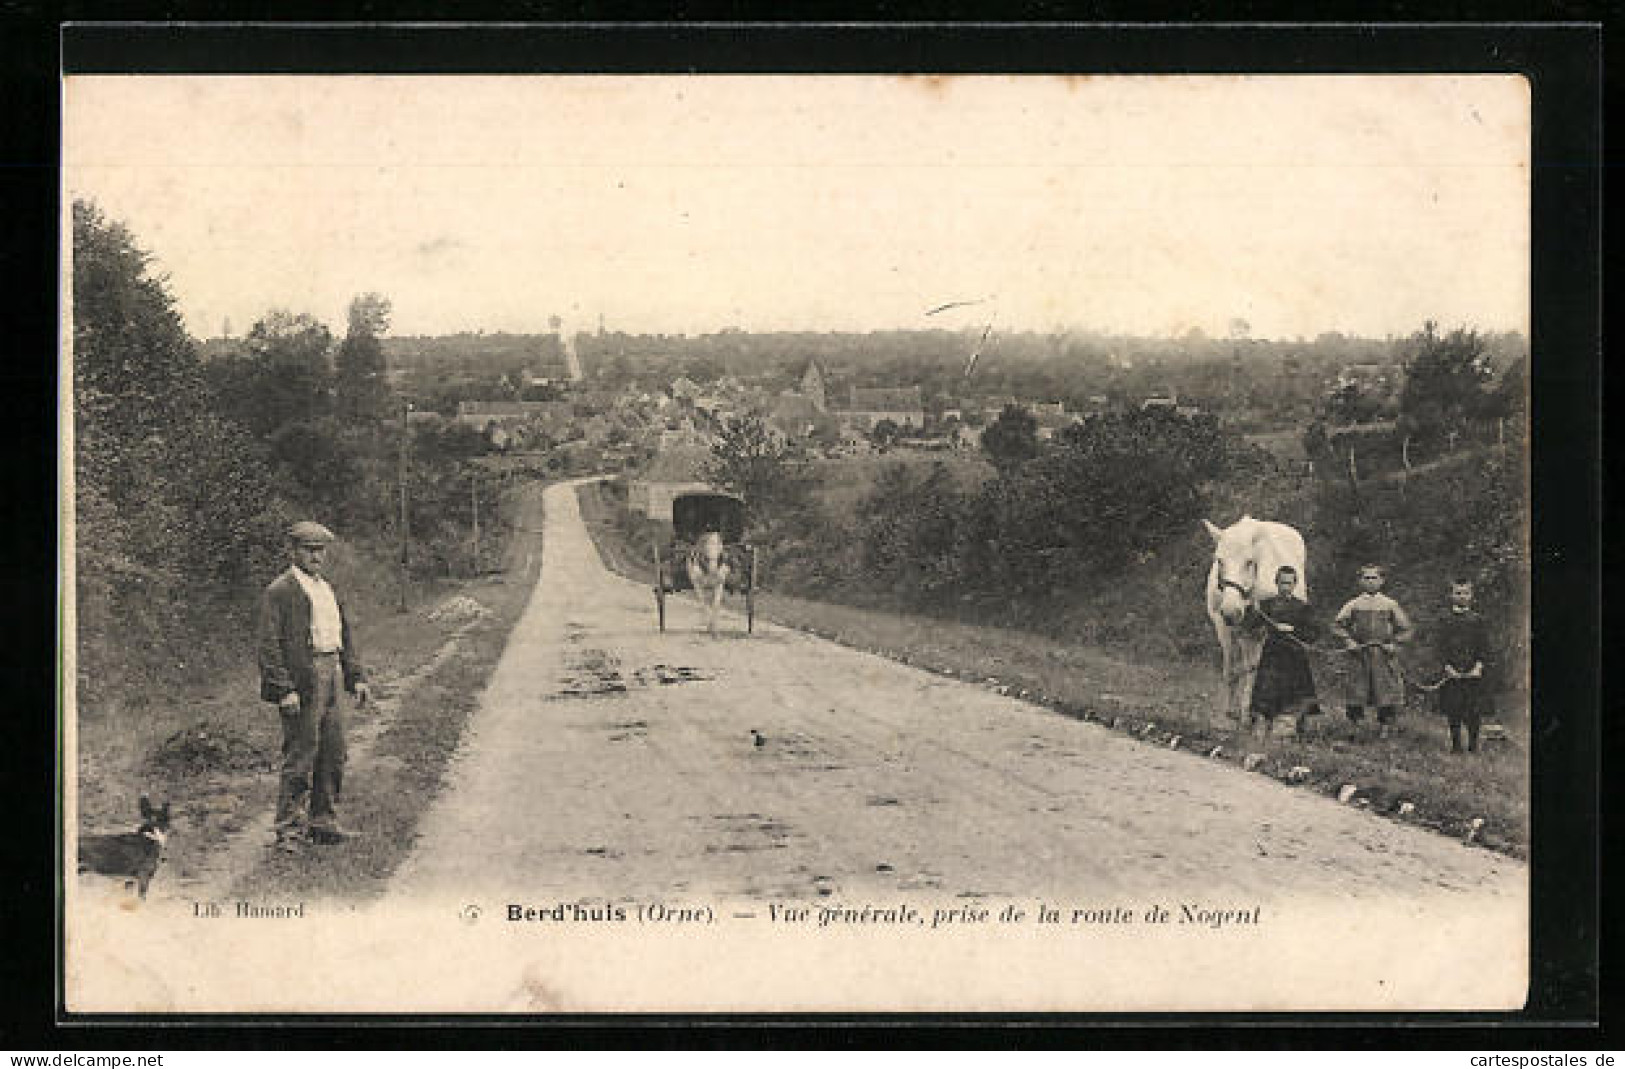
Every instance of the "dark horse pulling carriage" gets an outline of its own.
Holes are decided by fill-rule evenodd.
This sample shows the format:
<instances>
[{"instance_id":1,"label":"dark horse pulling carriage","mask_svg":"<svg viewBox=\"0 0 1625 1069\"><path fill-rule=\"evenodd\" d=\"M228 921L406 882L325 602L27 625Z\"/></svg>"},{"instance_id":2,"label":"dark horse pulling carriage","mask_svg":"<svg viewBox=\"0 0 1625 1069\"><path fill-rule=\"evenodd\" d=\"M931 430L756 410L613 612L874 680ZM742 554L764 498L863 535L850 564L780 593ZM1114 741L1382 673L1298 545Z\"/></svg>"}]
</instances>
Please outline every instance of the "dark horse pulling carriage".
<instances>
[{"instance_id":1,"label":"dark horse pulling carriage","mask_svg":"<svg viewBox=\"0 0 1625 1069\"><path fill-rule=\"evenodd\" d=\"M660 630L665 631L667 594L694 589L689 564L706 532L716 532L722 541L722 558L728 566L726 589L730 592L744 592L748 632L754 629L754 590L757 567L756 548L744 541L745 509L743 501L734 495L714 492L697 492L677 495L672 504L673 538L669 546L655 549L655 591Z\"/></svg>"}]
</instances>

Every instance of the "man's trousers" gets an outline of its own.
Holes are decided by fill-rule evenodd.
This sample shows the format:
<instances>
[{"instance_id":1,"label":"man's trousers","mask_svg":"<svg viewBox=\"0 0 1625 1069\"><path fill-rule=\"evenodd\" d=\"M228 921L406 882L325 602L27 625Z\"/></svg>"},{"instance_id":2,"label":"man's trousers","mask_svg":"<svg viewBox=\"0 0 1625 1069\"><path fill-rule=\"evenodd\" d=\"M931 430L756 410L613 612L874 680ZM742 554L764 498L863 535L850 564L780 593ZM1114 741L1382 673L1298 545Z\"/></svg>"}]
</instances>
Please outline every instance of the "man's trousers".
<instances>
[{"instance_id":1,"label":"man's trousers","mask_svg":"<svg viewBox=\"0 0 1625 1069\"><path fill-rule=\"evenodd\" d=\"M280 710L283 730L282 767L276 825L279 837L296 832L306 825L318 829L336 826L335 806L340 796L346 755L345 718L342 702L343 689L339 655L335 653L314 655L314 679L309 693L300 692L301 703L297 711Z\"/></svg>"}]
</instances>

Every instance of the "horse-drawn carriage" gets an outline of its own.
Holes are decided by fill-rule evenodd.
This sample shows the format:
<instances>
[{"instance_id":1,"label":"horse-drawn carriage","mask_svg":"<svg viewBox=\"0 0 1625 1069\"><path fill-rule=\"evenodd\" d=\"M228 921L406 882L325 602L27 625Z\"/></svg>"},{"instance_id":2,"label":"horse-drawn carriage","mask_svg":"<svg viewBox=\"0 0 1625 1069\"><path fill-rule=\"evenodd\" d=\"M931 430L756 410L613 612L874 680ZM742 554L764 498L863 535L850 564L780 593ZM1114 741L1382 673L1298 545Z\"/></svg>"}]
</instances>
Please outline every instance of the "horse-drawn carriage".
<instances>
[{"instance_id":1,"label":"horse-drawn carriage","mask_svg":"<svg viewBox=\"0 0 1625 1069\"><path fill-rule=\"evenodd\" d=\"M745 509L743 501L734 495L716 492L692 492L677 496L672 503L673 539L668 546L655 548L655 592L660 630L665 631L667 594L695 589L695 576L705 583L706 568L726 564L724 586L728 592L744 593L748 631L754 631L754 592L757 569L756 547L744 541ZM708 563L703 559L708 535L714 533L720 541L720 559Z\"/></svg>"}]
</instances>

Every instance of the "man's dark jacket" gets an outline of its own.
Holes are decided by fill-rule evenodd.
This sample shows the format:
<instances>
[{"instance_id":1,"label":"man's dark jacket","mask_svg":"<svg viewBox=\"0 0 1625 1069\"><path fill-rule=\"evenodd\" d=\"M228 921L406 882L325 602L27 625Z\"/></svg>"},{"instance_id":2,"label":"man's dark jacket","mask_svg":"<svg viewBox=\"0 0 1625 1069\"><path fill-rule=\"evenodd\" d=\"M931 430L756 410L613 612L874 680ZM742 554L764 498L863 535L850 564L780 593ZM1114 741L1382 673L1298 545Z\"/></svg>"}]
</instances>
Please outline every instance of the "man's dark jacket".
<instances>
[{"instance_id":1,"label":"man's dark jacket","mask_svg":"<svg viewBox=\"0 0 1625 1069\"><path fill-rule=\"evenodd\" d=\"M314 670L311 642L311 604L291 566L267 587L260 603L257 636L262 701L279 702L289 693L297 692L306 704L312 701ZM353 692L356 684L365 681L365 672L356 647L342 597L335 591L342 625L341 665L345 690Z\"/></svg>"}]
</instances>

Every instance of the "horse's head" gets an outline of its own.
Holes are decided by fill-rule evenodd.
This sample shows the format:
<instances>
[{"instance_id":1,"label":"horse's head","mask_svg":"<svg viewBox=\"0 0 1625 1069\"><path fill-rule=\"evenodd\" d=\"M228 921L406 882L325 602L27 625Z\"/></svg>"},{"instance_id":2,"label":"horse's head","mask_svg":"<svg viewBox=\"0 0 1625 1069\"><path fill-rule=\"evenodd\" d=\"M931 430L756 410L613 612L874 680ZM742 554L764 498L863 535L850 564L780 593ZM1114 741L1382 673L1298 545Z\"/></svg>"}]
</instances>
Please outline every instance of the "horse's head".
<instances>
[{"instance_id":1,"label":"horse's head","mask_svg":"<svg viewBox=\"0 0 1625 1069\"><path fill-rule=\"evenodd\" d=\"M1248 604L1252 601L1259 579L1259 564L1254 535L1255 522L1249 517L1245 517L1229 528L1221 529L1204 519L1203 525L1215 541L1213 578L1216 584L1217 603L1215 607L1225 622L1233 626L1239 624Z\"/></svg>"},{"instance_id":2,"label":"horse's head","mask_svg":"<svg viewBox=\"0 0 1625 1069\"><path fill-rule=\"evenodd\" d=\"M724 549L723 541L719 532L712 530L704 533L699 540L696 547L700 560L704 563L708 570L715 570L722 560Z\"/></svg>"}]
</instances>

